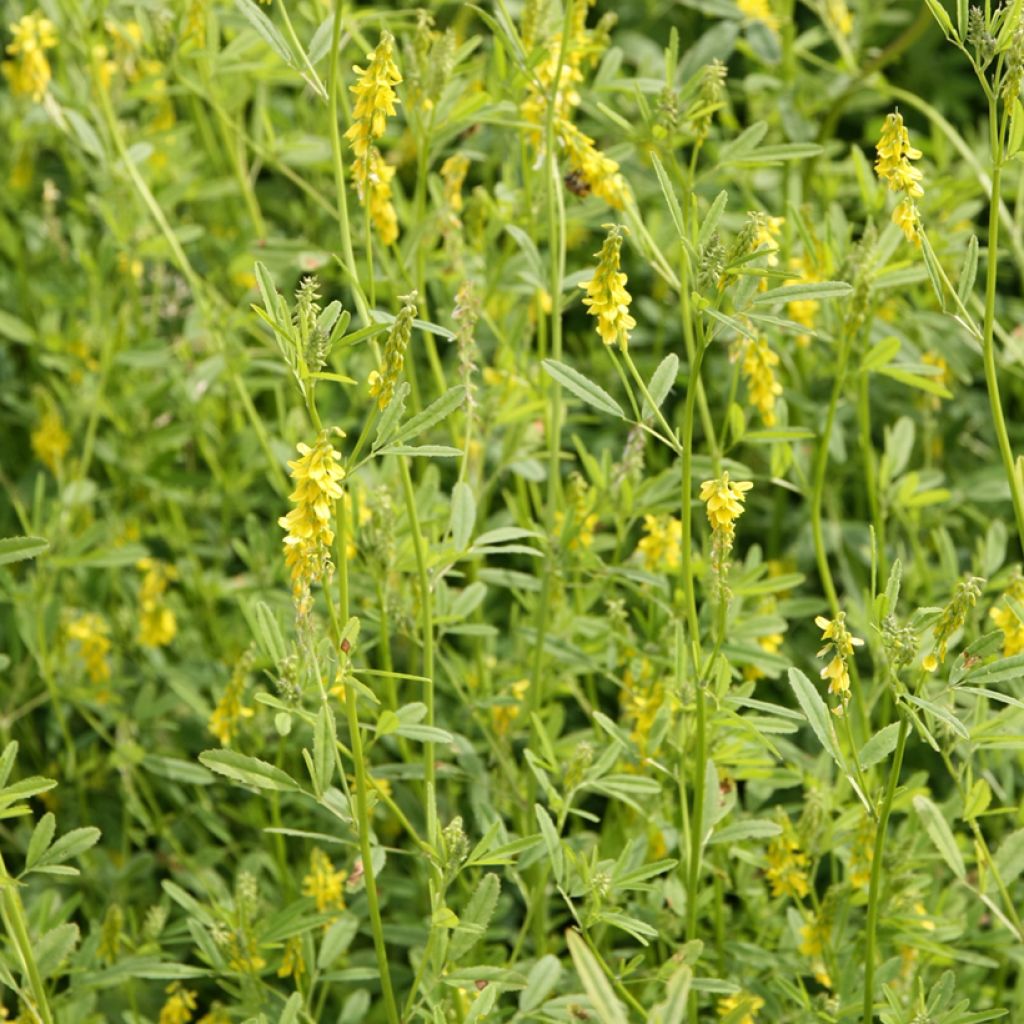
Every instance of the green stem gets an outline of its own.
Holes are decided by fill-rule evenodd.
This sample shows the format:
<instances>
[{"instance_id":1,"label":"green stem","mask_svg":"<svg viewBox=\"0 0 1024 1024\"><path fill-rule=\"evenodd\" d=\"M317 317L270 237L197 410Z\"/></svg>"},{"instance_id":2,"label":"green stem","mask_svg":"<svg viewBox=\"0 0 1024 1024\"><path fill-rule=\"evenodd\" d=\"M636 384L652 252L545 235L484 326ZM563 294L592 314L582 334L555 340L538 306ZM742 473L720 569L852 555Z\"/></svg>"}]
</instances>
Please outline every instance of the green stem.
<instances>
[{"instance_id":1,"label":"green stem","mask_svg":"<svg viewBox=\"0 0 1024 1024\"><path fill-rule=\"evenodd\" d=\"M992 96L989 103L990 141L992 164L992 182L989 215L985 301L983 325L983 354L984 370L993 423L1004 471L1009 486L1017 528L1019 545L1024 552L1024 489L1016 468L1000 399L994 340L995 309L999 252L998 248L1000 219L999 214L1002 164L1003 159L1002 146L1003 131L997 120L996 99Z\"/></svg>"},{"instance_id":2,"label":"green stem","mask_svg":"<svg viewBox=\"0 0 1024 1024\"><path fill-rule=\"evenodd\" d=\"M23 905L18 892L17 883L8 873L0 855L0 889L2 893L0 905L4 926L14 945L30 987L35 1005L26 1007L41 1024L53 1024L54 1019L51 1012L45 987L36 963Z\"/></svg>"},{"instance_id":3,"label":"green stem","mask_svg":"<svg viewBox=\"0 0 1024 1024\"><path fill-rule=\"evenodd\" d=\"M865 941L865 972L863 1002L863 1024L873 1024L874 984L875 963L877 944L877 928L880 905L879 896L886 831L894 797L897 787L909 730L908 718L901 715L896 747L880 812L876 832L869 887L867 919Z\"/></svg>"}]
</instances>

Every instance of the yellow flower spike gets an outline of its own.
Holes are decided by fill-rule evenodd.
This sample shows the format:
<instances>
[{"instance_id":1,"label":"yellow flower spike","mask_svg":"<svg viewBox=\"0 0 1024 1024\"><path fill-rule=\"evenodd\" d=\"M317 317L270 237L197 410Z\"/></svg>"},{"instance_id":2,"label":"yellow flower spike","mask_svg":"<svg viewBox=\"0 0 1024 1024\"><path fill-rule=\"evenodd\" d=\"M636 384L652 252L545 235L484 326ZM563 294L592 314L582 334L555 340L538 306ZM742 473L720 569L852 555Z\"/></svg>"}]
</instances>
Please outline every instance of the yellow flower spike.
<instances>
[{"instance_id":1,"label":"yellow flower spike","mask_svg":"<svg viewBox=\"0 0 1024 1024\"><path fill-rule=\"evenodd\" d=\"M138 561L135 566L144 574L139 593L140 610L138 640L144 646L157 647L169 645L177 633L177 621L173 611L165 605L165 594L169 583L177 574L173 566L167 566L158 560L146 557Z\"/></svg>"},{"instance_id":2,"label":"yellow flower spike","mask_svg":"<svg viewBox=\"0 0 1024 1024\"><path fill-rule=\"evenodd\" d=\"M631 297L625 286L628 280L626 274L620 271L620 256L622 241L622 229L617 225L611 227L600 251L598 265L592 278L581 285L587 293L583 301L589 312L597 321L597 331L606 345L612 346L617 344L622 351L628 350L629 331L636 326L636 321L629 313Z\"/></svg>"},{"instance_id":3,"label":"yellow flower spike","mask_svg":"<svg viewBox=\"0 0 1024 1024\"><path fill-rule=\"evenodd\" d=\"M300 459L288 462L291 474L296 483L295 489L288 497L296 506L277 522L287 532L284 542L286 564L291 570L293 593L300 617L307 614L313 605L310 590L312 583L321 579L330 569L330 547L334 539L332 522L335 502L342 496L341 482L346 474L339 462L339 455L323 432L313 448L303 443L298 444Z\"/></svg>"},{"instance_id":4,"label":"yellow flower spike","mask_svg":"<svg viewBox=\"0 0 1024 1024\"><path fill-rule=\"evenodd\" d=\"M746 379L750 402L757 409L765 427L771 428L776 425L777 419L775 412L776 399L783 393L783 388L776 378L775 369L780 363L780 357L769 347L765 338L748 339L744 347L741 368Z\"/></svg>"},{"instance_id":5,"label":"yellow flower spike","mask_svg":"<svg viewBox=\"0 0 1024 1024\"><path fill-rule=\"evenodd\" d=\"M402 77L394 61L394 38L389 32L383 31L377 47L367 55L368 65L366 69L354 66L357 82L349 88L356 98L353 110L353 122L345 133L356 156L365 158L374 140L381 137L386 129L387 118L396 114L396 105L399 101L393 87L402 82Z\"/></svg>"},{"instance_id":6,"label":"yellow flower spike","mask_svg":"<svg viewBox=\"0 0 1024 1024\"><path fill-rule=\"evenodd\" d=\"M55 48L58 41L54 24L39 12L24 15L9 26L13 38L6 48L6 52L14 59L2 62L2 72L10 83L12 93L17 96L29 96L35 102L41 102L49 86L53 72L44 51Z\"/></svg>"},{"instance_id":7,"label":"yellow flower spike","mask_svg":"<svg viewBox=\"0 0 1024 1024\"><path fill-rule=\"evenodd\" d=\"M187 1024L192 1020L196 1006L197 993L182 986L180 982L174 980L165 990L168 997L159 1014L158 1024Z\"/></svg>"},{"instance_id":8,"label":"yellow flower spike","mask_svg":"<svg viewBox=\"0 0 1024 1024\"><path fill-rule=\"evenodd\" d=\"M65 429L59 412L51 407L46 410L31 435L30 442L33 452L52 472L56 472L70 448L71 438Z\"/></svg>"},{"instance_id":9,"label":"yellow flower spike","mask_svg":"<svg viewBox=\"0 0 1024 1024\"><path fill-rule=\"evenodd\" d=\"M822 640L827 641L817 654L819 658L831 653L832 659L820 670L820 678L829 680L828 692L840 698L840 704L833 708L833 713L839 716L843 714L851 696L850 690L849 661L853 656L855 648L864 644L863 640L852 635L845 626L845 612L839 612L835 619L831 620L823 616L816 616L815 623L822 631Z\"/></svg>"},{"instance_id":10,"label":"yellow flower spike","mask_svg":"<svg viewBox=\"0 0 1024 1024\"><path fill-rule=\"evenodd\" d=\"M706 503L708 520L714 531L732 531L734 523L742 513L746 493L754 486L750 481L730 481L728 472L724 472L719 479L702 481L700 499Z\"/></svg>"},{"instance_id":11,"label":"yellow flower spike","mask_svg":"<svg viewBox=\"0 0 1024 1024\"><path fill-rule=\"evenodd\" d=\"M773 896L786 896L794 898L802 898L808 895L809 887L807 875L808 857L801 849L798 839L792 833L788 820L785 831L771 840L767 852L768 865L765 874L771 886Z\"/></svg>"},{"instance_id":12,"label":"yellow flower spike","mask_svg":"<svg viewBox=\"0 0 1024 1024\"><path fill-rule=\"evenodd\" d=\"M1005 606L996 605L990 609L989 616L997 627L1003 634L1003 656L1008 657L1024 652L1024 624L1007 603ZM1024 578L1018 577L1010 585L1004 593L1004 598L1008 597L1019 603L1024 603Z\"/></svg>"},{"instance_id":13,"label":"yellow flower spike","mask_svg":"<svg viewBox=\"0 0 1024 1024\"><path fill-rule=\"evenodd\" d=\"M78 616L69 623L66 630L67 636L77 644L78 650L90 681L95 684L104 683L112 677L108 658L111 647L109 635L109 627L105 619L97 613L89 612Z\"/></svg>"},{"instance_id":14,"label":"yellow flower spike","mask_svg":"<svg viewBox=\"0 0 1024 1024\"><path fill-rule=\"evenodd\" d=\"M925 194L920 183L923 177L922 172L910 163L922 156L922 152L912 146L901 114L897 111L887 115L877 147L876 172L892 191L903 192L904 196L893 211L892 219L900 228L906 239L916 245L920 245L919 230L919 215L915 201Z\"/></svg>"},{"instance_id":15,"label":"yellow flower spike","mask_svg":"<svg viewBox=\"0 0 1024 1024\"><path fill-rule=\"evenodd\" d=\"M614 209L623 209L630 191L619 171L619 164L598 149L593 139L568 120L556 123L556 129L564 147L570 164L591 192Z\"/></svg>"}]
</instances>

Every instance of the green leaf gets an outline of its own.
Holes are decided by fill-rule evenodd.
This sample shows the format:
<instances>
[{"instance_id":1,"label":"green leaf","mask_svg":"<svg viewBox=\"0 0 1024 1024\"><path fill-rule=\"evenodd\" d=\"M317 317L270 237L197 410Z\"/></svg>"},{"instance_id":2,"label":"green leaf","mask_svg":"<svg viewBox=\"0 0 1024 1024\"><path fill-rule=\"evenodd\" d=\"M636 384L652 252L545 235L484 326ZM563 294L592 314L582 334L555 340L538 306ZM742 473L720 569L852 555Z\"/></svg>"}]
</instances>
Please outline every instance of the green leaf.
<instances>
[{"instance_id":1,"label":"green leaf","mask_svg":"<svg viewBox=\"0 0 1024 1024\"><path fill-rule=\"evenodd\" d=\"M410 457L458 457L463 455L463 450L454 447L439 445L422 445L416 446L395 444L378 449L376 455L402 455Z\"/></svg>"},{"instance_id":2,"label":"green leaf","mask_svg":"<svg viewBox=\"0 0 1024 1024\"><path fill-rule=\"evenodd\" d=\"M535 803L534 809L544 843L547 849L548 857L555 880L559 885L563 884L565 873L565 859L559 836L549 815L543 806Z\"/></svg>"},{"instance_id":3,"label":"green leaf","mask_svg":"<svg viewBox=\"0 0 1024 1024\"><path fill-rule=\"evenodd\" d=\"M39 973L44 978L54 975L78 943L80 933L76 924L64 923L50 930L35 943L33 951Z\"/></svg>"},{"instance_id":4,"label":"green leaf","mask_svg":"<svg viewBox=\"0 0 1024 1024\"><path fill-rule=\"evenodd\" d=\"M666 987L666 999L652 1008L647 1017L647 1024L683 1024L687 1013L688 999L693 977L691 967L686 964L681 964L670 977Z\"/></svg>"},{"instance_id":5,"label":"green leaf","mask_svg":"<svg viewBox=\"0 0 1024 1024\"><path fill-rule=\"evenodd\" d=\"M814 684L798 668L790 667L788 674L789 682L804 716L824 749L829 753L835 763L842 769L842 761L829 710Z\"/></svg>"},{"instance_id":6,"label":"green leaf","mask_svg":"<svg viewBox=\"0 0 1024 1024\"><path fill-rule=\"evenodd\" d=\"M235 5L257 33L286 64L297 70L295 58L288 44L269 18L252 0L235 0Z\"/></svg>"},{"instance_id":7,"label":"green leaf","mask_svg":"<svg viewBox=\"0 0 1024 1024\"><path fill-rule=\"evenodd\" d=\"M520 992L518 1006L520 1013L527 1013L540 1007L556 987L562 972L562 965L558 958L550 954L546 954L535 963L528 973L525 986Z\"/></svg>"},{"instance_id":8,"label":"green leaf","mask_svg":"<svg viewBox=\"0 0 1024 1024\"><path fill-rule=\"evenodd\" d=\"M397 386L391 401L382 413L378 422L372 449L375 451L392 440L398 428L398 424L404 414L406 403L411 387L407 381L401 381Z\"/></svg>"},{"instance_id":9,"label":"green leaf","mask_svg":"<svg viewBox=\"0 0 1024 1024\"><path fill-rule=\"evenodd\" d=\"M766 306L781 302L788 302L807 300L820 300L845 297L852 292L852 286L845 282L819 282L784 286L767 290L757 295L750 304L754 306Z\"/></svg>"},{"instance_id":10,"label":"green leaf","mask_svg":"<svg viewBox=\"0 0 1024 1024\"><path fill-rule=\"evenodd\" d=\"M101 837L100 829L93 827L81 827L73 830L60 837L47 849L38 856L33 865L32 870L37 870L55 865L59 865L78 856L96 844Z\"/></svg>"},{"instance_id":11,"label":"green leaf","mask_svg":"<svg viewBox=\"0 0 1024 1024\"><path fill-rule=\"evenodd\" d=\"M286 792L300 791L301 787L286 772L272 764L231 750L208 750L199 754L199 761L209 769L235 781L259 789Z\"/></svg>"},{"instance_id":12,"label":"green leaf","mask_svg":"<svg viewBox=\"0 0 1024 1024\"><path fill-rule=\"evenodd\" d=\"M947 399L952 397L948 389L935 378L918 374L899 366L883 366L878 368L877 372L910 387Z\"/></svg>"},{"instance_id":13,"label":"green leaf","mask_svg":"<svg viewBox=\"0 0 1024 1024\"><path fill-rule=\"evenodd\" d=\"M314 783L318 795L323 793L331 785L335 764L336 734L336 724L333 712L326 701L321 701L314 729L313 763L316 777Z\"/></svg>"},{"instance_id":14,"label":"green leaf","mask_svg":"<svg viewBox=\"0 0 1024 1024\"><path fill-rule=\"evenodd\" d=\"M500 892L500 880L496 874L488 873L481 879L460 918L450 940L449 949L450 960L458 960L471 950L476 943L482 939L496 907Z\"/></svg>"},{"instance_id":15,"label":"green leaf","mask_svg":"<svg viewBox=\"0 0 1024 1024\"><path fill-rule=\"evenodd\" d=\"M1005 838L1000 845L994 857L995 863L1004 884L1009 887L1024 871L1024 829L1018 829Z\"/></svg>"},{"instance_id":16,"label":"green leaf","mask_svg":"<svg viewBox=\"0 0 1024 1024\"><path fill-rule=\"evenodd\" d=\"M805 160L820 155L823 151L822 146L811 143L784 143L770 146L758 147L752 151L733 158L730 162L740 166L749 166L788 161Z\"/></svg>"},{"instance_id":17,"label":"green leaf","mask_svg":"<svg viewBox=\"0 0 1024 1024\"><path fill-rule=\"evenodd\" d=\"M566 934L567 943L576 970L593 1010L601 1024L628 1024L624 1008L615 995L610 983L593 955L578 932L570 929Z\"/></svg>"},{"instance_id":18,"label":"green leaf","mask_svg":"<svg viewBox=\"0 0 1024 1024\"><path fill-rule=\"evenodd\" d=\"M4 539L0 539L0 565L3 565L35 557L49 548L49 541L42 538L30 536L19 536Z\"/></svg>"},{"instance_id":19,"label":"green leaf","mask_svg":"<svg viewBox=\"0 0 1024 1024\"><path fill-rule=\"evenodd\" d=\"M939 0L926 0L927 6L941 29L947 38L956 38L956 34L951 20L947 12Z\"/></svg>"},{"instance_id":20,"label":"green leaf","mask_svg":"<svg viewBox=\"0 0 1024 1024\"><path fill-rule=\"evenodd\" d=\"M899 730L899 723L892 723L870 737L863 745L858 755L858 759L862 769L866 769L886 758L895 748L897 742Z\"/></svg>"},{"instance_id":21,"label":"green leaf","mask_svg":"<svg viewBox=\"0 0 1024 1024\"><path fill-rule=\"evenodd\" d=\"M961 853L957 846L953 833L938 807L929 799L921 794L913 797L913 804L930 838L938 851L956 876L963 881L966 877L966 867Z\"/></svg>"},{"instance_id":22,"label":"green leaf","mask_svg":"<svg viewBox=\"0 0 1024 1024\"><path fill-rule=\"evenodd\" d=\"M679 367L679 358L673 353L665 357L654 372L648 386L648 391L658 409L664 403L677 379ZM645 397L643 404L643 410L642 415L645 419L654 415L654 411Z\"/></svg>"},{"instance_id":23,"label":"green leaf","mask_svg":"<svg viewBox=\"0 0 1024 1024\"><path fill-rule=\"evenodd\" d=\"M542 364L545 370L551 377L585 403L604 413L621 419L625 418L622 408L607 392L570 366L552 359L546 359Z\"/></svg>"},{"instance_id":24,"label":"green leaf","mask_svg":"<svg viewBox=\"0 0 1024 1024\"><path fill-rule=\"evenodd\" d=\"M285 1005L279 1018L279 1024L295 1024L299 1019L299 1014L303 1007L303 997L301 992L296 991L292 993Z\"/></svg>"},{"instance_id":25,"label":"green leaf","mask_svg":"<svg viewBox=\"0 0 1024 1024\"><path fill-rule=\"evenodd\" d=\"M767 839L781 834L782 828L778 823L763 819L752 819L731 824L713 833L707 845L732 842L738 842L748 839Z\"/></svg>"},{"instance_id":26,"label":"green leaf","mask_svg":"<svg viewBox=\"0 0 1024 1024\"><path fill-rule=\"evenodd\" d=\"M56 817L50 812L46 812L36 825L30 840L26 854L26 871L30 870L37 862L52 840L56 829Z\"/></svg>"},{"instance_id":27,"label":"green leaf","mask_svg":"<svg viewBox=\"0 0 1024 1024\"><path fill-rule=\"evenodd\" d=\"M459 385L450 389L418 414L412 417L401 427L390 441L391 444L400 444L415 438L446 418L464 403L466 391L465 385ZM456 449L456 454L462 454Z\"/></svg>"},{"instance_id":28,"label":"green leaf","mask_svg":"<svg viewBox=\"0 0 1024 1024\"><path fill-rule=\"evenodd\" d=\"M972 234L967 245L957 284L957 293L962 304L966 304L973 290L978 268L979 254L979 245L977 237ZM1013 117L1013 125L1020 125L1019 130L1024 140L1024 117ZM1021 108L1020 100L1016 100L1016 107Z\"/></svg>"},{"instance_id":29,"label":"green leaf","mask_svg":"<svg viewBox=\"0 0 1024 1024\"><path fill-rule=\"evenodd\" d=\"M966 797L962 817L969 821L975 819L987 809L992 799L992 791L987 781L980 777L974 783Z\"/></svg>"},{"instance_id":30,"label":"green leaf","mask_svg":"<svg viewBox=\"0 0 1024 1024\"><path fill-rule=\"evenodd\" d=\"M891 362L899 352L901 345L899 338L892 336L887 336L878 342L864 355L861 365L862 372L874 372Z\"/></svg>"},{"instance_id":31,"label":"green leaf","mask_svg":"<svg viewBox=\"0 0 1024 1024\"><path fill-rule=\"evenodd\" d=\"M12 341L22 344L32 344L35 339L35 332L30 326L13 314L0 310L0 334Z\"/></svg>"},{"instance_id":32,"label":"green leaf","mask_svg":"<svg viewBox=\"0 0 1024 1024\"><path fill-rule=\"evenodd\" d=\"M682 211L672 185L658 156L652 152L650 156L664 199L678 236L681 241L685 241L686 236Z\"/></svg>"},{"instance_id":33,"label":"green leaf","mask_svg":"<svg viewBox=\"0 0 1024 1024\"><path fill-rule=\"evenodd\" d=\"M455 549L460 552L466 550L471 539L475 523L476 513L476 500L471 486L460 479L453 487L452 491L450 523L449 527Z\"/></svg>"}]
</instances>

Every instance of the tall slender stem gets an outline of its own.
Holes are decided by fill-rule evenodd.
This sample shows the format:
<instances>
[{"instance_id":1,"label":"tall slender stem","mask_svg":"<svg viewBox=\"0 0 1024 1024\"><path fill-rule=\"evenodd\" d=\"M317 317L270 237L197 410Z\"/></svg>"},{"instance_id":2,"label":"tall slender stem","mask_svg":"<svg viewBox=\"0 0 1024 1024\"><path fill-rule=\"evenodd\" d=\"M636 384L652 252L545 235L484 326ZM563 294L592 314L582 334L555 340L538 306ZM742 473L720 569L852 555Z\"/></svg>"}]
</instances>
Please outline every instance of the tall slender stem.
<instances>
[{"instance_id":1,"label":"tall slender stem","mask_svg":"<svg viewBox=\"0 0 1024 1024\"><path fill-rule=\"evenodd\" d=\"M870 877L866 931L864 994L862 1024L873 1024L874 1014L874 979L877 942L877 928L880 906L879 895L887 825L901 770L909 730L908 717L901 715L897 741L877 826Z\"/></svg>"},{"instance_id":2,"label":"tall slender stem","mask_svg":"<svg viewBox=\"0 0 1024 1024\"><path fill-rule=\"evenodd\" d=\"M989 216L984 317L983 322L983 356L984 370L993 423L1002 462L1009 486L1017 528L1019 544L1024 552L1024 489L1016 468L1000 399L994 340L995 307L999 254L999 212L1003 151L1003 130L998 121L997 101L994 95L989 98L990 141L992 165L992 180Z\"/></svg>"},{"instance_id":3,"label":"tall slender stem","mask_svg":"<svg viewBox=\"0 0 1024 1024\"><path fill-rule=\"evenodd\" d=\"M46 990L36 962L22 902L18 893L16 881L8 875L5 865L0 855L0 907L5 930L11 938L31 990L34 1003L27 1008L34 1018L42 1024L53 1024L54 1019L50 1009Z\"/></svg>"}]
</instances>

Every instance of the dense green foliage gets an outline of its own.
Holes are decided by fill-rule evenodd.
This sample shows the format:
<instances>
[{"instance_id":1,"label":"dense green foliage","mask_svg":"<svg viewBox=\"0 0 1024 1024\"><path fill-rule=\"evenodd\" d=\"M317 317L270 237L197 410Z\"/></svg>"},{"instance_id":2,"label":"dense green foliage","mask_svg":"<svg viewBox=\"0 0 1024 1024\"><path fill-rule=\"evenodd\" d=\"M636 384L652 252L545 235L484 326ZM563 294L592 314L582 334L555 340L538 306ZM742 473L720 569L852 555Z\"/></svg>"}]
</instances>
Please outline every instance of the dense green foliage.
<instances>
[{"instance_id":1,"label":"dense green foliage","mask_svg":"<svg viewBox=\"0 0 1024 1024\"><path fill-rule=\"evenodd\" d=\"M0 180L0 894L2 1014L23 1022L544 1022L957 1024L1024 1015L1024 577L1024 385L1019 322L1024 315L1024 4L847 0L486 0L414 7L306 0L14 0L4 8Z\"/></svg>"}]
</instances>

